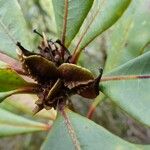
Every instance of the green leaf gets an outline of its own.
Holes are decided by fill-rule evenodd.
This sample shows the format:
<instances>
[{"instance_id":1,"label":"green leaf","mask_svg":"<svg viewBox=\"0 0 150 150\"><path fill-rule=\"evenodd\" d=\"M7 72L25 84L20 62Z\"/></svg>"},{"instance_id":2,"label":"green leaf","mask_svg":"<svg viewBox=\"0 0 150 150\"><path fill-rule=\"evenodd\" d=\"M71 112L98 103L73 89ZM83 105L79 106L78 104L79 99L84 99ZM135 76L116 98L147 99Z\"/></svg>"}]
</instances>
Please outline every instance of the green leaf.
<instances>
[{"instance_id":1,"label":"green leaf","mask_svg":"<svg viewBox=\"0 0 150 150\"><path fill-rule=\"evenodd\" d=\"M1 69L0 67L0 92L3 92L18 89L16 88L20 88L31 85L31 83L29 83L24 80L22 80L24 79L20 77L22 76L20 76L14 71L10 69Z\"/></svg>"},{"instance_id":2,"label":"green leaf","mask_svg":"<svg viewBox=\"0 0 150 150\"><path fill-rule=\"evenodd\" d=\"M137 150L142 150L143 148L144 147L139 148L134 144L129 143L114 135L109 132L105 129L93 122L87 119L72 112L67 112L67 116L72 126L72 132L69 131L65 123L67 121L59 114L58 116L52 127L51 131L49 133L47 138L42 146L41 150L49 150L49 148L52 150L56 150L60 149L65 150L79 149L86 150L115 150L119 149L124 150L132 150L130 149ZM73 140L72 139L75 134L75 136Z\"/></svg>"},{"instance_id":3,"label":"green leaf","mask_svg":"<svg viewBox=\"0 0 150 150\"><path fill-rule=\"evenodd\" d=\"M55 15L56 22L57 26L58 37L61 39L63 39L65 36L65 42L66 46L69 46L70 43L77 33L79 31L80 27L82 24L90 9L93 3L93 0L77 0L79 1L73 0L53 0L53 4Z\"/></svg>"},{"instance_id":4,"label":"green leaf","mask_svg":"<svg viewBox=\"0 0 150 150\"><path fill-rule=\"evenodd\" d=\"M17 0L0 0L0 52L4 53L12 57L17 58L16 51L16 45L15 45L17 41L18 41L22 42L25 47L30 49L29 41L30 39L29 35L27 34L28 32L22 12Z\"/></svg>"},{"instance_id":5,"label":"green leaf","mask_svg":"<svg viewBox=\"0 0 150 150\"><path fill-rule=\"evenodd\" d=\"M10 111L14 113L18 113L18 112L22 114L24 114L30 116L34 118L36 117L37 118L49 120L55 120L56 115L56 111L53 109L52 109L48 111L44 109L40 111L40 112L35 115L37 116L33 116L33 111L36 106L35 101L36 97L30 94L30 95L25 94L23 95L18 95L11 97L8 98L0 104L0 107L6 110Z\"/></svg>"},{"instance_id":6,"label":"green leaf","mask_svg":"<svg viewBox=\"0 0 150 150\"><path fill-rule=\"evenodd\" d=\"M122 15L127 8L131 1L132 0L108 0L110 1L102 0L95 0L92 8L85 22L83 23L80 34L76 37L75 42L77 39L77 46L78 47L74 48L80 50L84 48L94 39L99 35L106 30L116 22Z\"/></svg>"},{"instance_id":7,"label":"green leaf","mask_svg":"<svg viewBox=\"0 0 150 150\"><path fill-rule=\"evenodd\" d=\"M145 51L146 53L145 48L150 42L150 26L149 21L150 23L149 10L149 0L132 0L132 1L128 9L125 13L112 29L112 32L109 33L107 42L108 48L107 47L108 52L107 63L106 61L105 71L110 71L116 67L144 53Z\"/></svg>"},{"instance_id":8,"label":"green leaf","mask_svg":"<svg viewBox=\"0 0 150 150\"><path fill-rule=\"evenodd\" d=\"M0 92L0 103L4 100L15 92L16 91L10 91L6 92Z\"/></svg>"},{"instance_id":9,"label":"green leaf","mask_svg":"<svg viewBox=\"0 0 150 150\"><path fill-rule=\"evenodd\" d=\"M130 114L139 121L145 124L146 125L150 126L150 108L149 110L150 104L150 78L146 78L146 77L150 76L150 52L148 52L126 63L115 69L106 76L125 76L123 75L132 76L137 76L137 78L136 79L120 80L109 81L105 82L101 82L101 86L102 92L112 99L112 100L128 113ZM139 76L145 76L142 78L138 77Z\"/></svg>"},{"instance_id":10,"label":"green leaf","mask_svg":"<svg viewBox=\"0 0 150 150\"><path fill-rule=\"evenodd\" d=\"M6 69L8 67L7 64L2 61L0 61L0 68L2 69Z\"/></svg>"},{"instance_id":11,"label":"green leaf","mask_svg":"<svg viewBox=\"0 0 150 150\"><path fill-rule=\"evenodd\" d=\"M0 137L15 135L19 134L28 133L39 131L44 131L48 129L48 125L33 121L30 120L16 115L9 112L5 110L0 108Z\"/></svg>"}]
</instances>

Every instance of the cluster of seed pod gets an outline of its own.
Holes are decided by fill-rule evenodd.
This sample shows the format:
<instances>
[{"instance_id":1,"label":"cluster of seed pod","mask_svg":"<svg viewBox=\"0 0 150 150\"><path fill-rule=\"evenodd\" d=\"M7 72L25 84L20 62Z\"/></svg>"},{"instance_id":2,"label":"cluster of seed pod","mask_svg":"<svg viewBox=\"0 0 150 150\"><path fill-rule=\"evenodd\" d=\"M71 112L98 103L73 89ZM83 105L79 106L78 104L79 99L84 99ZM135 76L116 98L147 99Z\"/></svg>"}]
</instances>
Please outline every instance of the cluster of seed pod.
<instances>
[{"instance_id":1,"label":"cluster of seed pod","mask_svg":"<svg viewBox=\"0 0 150 150\"><path fill-rule=\"evenodd\" d=\"M47 109L51 109L52 107L57 108L57 105L62 102L66 102L69 96L76 94L78 94L86 98L90 98L91 99L96 98L99 93L99 84L102 74L103 69L100 69L100 75L96 78L94 78L93 74L88 70L82 67L70 63L70 60L71 56L67 48L58 40L54 42L52 40L48 40L45 35L45 34L42 35L35 30L34 32L38 34L42 37L42 41L38 47L39 51L39 53L37 53L31 52L26 49L18 42L17 45L19 49L18 50L18 55L22 64L22 66L26 74L37 82L36 92L39 99L36 102L37 106L34 113L36 113L42 109L44 108Z\"/></svg>"}]
</instances>

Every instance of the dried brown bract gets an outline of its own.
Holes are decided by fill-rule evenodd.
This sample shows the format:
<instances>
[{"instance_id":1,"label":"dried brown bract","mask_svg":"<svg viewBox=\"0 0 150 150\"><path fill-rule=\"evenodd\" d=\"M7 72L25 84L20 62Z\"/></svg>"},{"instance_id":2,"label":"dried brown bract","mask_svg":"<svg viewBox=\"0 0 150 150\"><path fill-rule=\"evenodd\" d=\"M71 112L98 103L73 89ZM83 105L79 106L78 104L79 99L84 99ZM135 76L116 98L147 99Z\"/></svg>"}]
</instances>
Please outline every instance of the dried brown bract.
<instances>
[{"instance_id":1,"label":"dried brown bract","mask_svg":"<svg viewBox=\"0 0 150 150\"><path fill-rule=\"evenodd\" d=\"M99 84L102 74L102 69L100 69L100 75L96 78L94 78L93 74L88 70L86 69L70 63L71 55L66 47L59 40L55 41L49 40L46 38L45 34L42 35L35 30L34 31L42 37L42 41L38 47L40 53L36 53L26 50L18 41L17 45L19 49L18 50L18 55L22 64L22 66L26 74L37 82L38 86L35 90L39 99L36 102L37 106L34 111L34 113L36 113L44 108L47 109L51 109L52 107L56 109L60 102L66 102L67 100L71 95L78 94L84 97L92 99L97 97L98 94L99 96Z\"/></svg>"}]
</instances>

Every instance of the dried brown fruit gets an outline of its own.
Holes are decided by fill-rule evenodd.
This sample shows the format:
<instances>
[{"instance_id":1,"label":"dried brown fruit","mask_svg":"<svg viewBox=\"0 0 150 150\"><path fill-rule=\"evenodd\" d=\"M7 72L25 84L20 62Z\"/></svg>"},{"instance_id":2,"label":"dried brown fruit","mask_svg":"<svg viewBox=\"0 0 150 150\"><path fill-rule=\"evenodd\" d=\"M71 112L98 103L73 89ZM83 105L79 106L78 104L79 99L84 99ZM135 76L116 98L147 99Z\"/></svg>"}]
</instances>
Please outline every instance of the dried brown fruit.
<instances>
[{"instance_id":1,"label":"dried brown fruit","mask_svg":"<svg viewBox=\"0 0 150 150\"><path fill-rule=\"evenodd\" d=\"M23 47L20 43L16 43L19 48L19 52L18 54L20 59L22 63L22 65L25 71L29 76L37 81L38 87L36 89L39 100L36 101L37 106L35 109L35 114L39 111L44 108L47 109L51 109L52 107L56 108L59 103L64 102L66 102L67 98L72 95L74 94L78 94L84 97L92 99L92 98L96 98L99 93L99 83L101 78L102 72L102 68L100 74L97 78L94 78L93 74L88 70L84 68L78 66L74 64L69 63L69 60L71 56L68 51L66 47L62 45L60 41L52 42L52 40L47 40L45 34L41 35L40 33L40 35L43 39L39 47L40 52L38 53L34 53L30 52L24 48ZM64 54L64 56L61 55Z\"/></svg>"}]
</instances>

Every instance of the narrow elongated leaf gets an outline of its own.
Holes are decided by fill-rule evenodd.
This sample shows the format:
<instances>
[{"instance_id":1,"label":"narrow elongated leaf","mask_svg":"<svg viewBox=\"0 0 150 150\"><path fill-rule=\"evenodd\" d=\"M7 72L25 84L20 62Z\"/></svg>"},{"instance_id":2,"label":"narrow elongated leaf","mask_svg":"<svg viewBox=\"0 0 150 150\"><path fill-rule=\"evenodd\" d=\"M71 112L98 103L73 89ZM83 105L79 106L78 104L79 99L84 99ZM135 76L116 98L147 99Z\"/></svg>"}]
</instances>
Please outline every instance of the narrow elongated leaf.
<instances>
[{"instance_id":1,"label":"narrow elongated leaf","mask_svg":"<svg viewBox=\"0 0 150 150\"><path fill-rule=\"evenodd\" d=\"M6 92L0 92L0 103L8 97L14 93L14 91L10 91Z\"/></svg>"},{"instance_id":2,"label":"narrow elongated leaf","mask_svg":"<svg viewBox=\"0 0 150 150\"><path fill-rule=\"evenodd\" d=\"M0 62L0 68L3 69L7 68L8 67L7 64L1 61Z\"/></svg>"},{"instance_id":3,"label":"narrow elongated leaf","mask_svg":"<svg viewBox=\"0 0 150 150\"><path fill-rule=\"evenodd\" d=\"M149 10L149 6L150 0L132 0L132 1L129 7L125 13L112 29L112 32L110 33L109 34L107 42L108 48L107 47L108 52L107 55L108 53L107 61L105 67L105 72L111 71L111 70L120 65L146 52L145 48L150 42L150 26L149 22L150 22Z\"/></svg>"},{"instance_id":4,"label":"narrow elongated leaf","mask_svg":"<svg viewBox=\"0 0 150 150\"><path fill-rule=\"evenodd\" d=\"M27 94L23 94L19 95L14 95L4 100L3 103L0 103L0 107L6 110L8 110L14 113L16 112L20 112L24 114L29 115L34 118L34 117L38 118L42 118L50 120L55 120L56 115L56 111L54 109L48 110L48 111L44 109L38 113L37 112L36 116L33 116L33 109L36 107L35 100L37 100L37 97L35 95ZM2 94L3 93L0 93L0 97Z\"/></svg>"},{"instance_id":5,"label":"narrow elongated leaf","mask_svg":"<svg viewBox=\"0 0 150 150\"><path fill-rule=\"evenodd\" d=\"M81 29L81 31L77 38L79 37L78 43L76 49L80 50L84 48L86 46L95 38L110 27L111 26L120 18L130 3L131 0L114 0L116 1L110 0L95 0L92 8L89 15L88 16L85 23L83 25Z\"/></svg>"},{"instance_id":6,"label":"narrow elongated leaf","mask_svg":"<svg viewBox=\"0 0 150 150\"><path fill-rule=\"evenodd\" d=\"M29 37L25 22L25 21L22 14L21 9L19 5L17 0L0 0L0 51L12 57L17 58L16 51L15 53L16 48L15 43L18 41L22 42L25 47L30 49L29 43L30 37Z\"/></svg>"},{"instance_id":7,"label":"narrow elongated leaf","mask_svg":"<svg viewBox=\"0 0 150 150\"><path fill-rule=\"evenodd\" d=\"M141 122L149 126L150 126L150 108L149 110L150 104L150 78L147 77L150 77L150 52L148 52L126 63L115 69L107 75L110 76L123 76L125 75L135 77L134 79L122 80L113 81L109 81L102 83L101 82L101 86L102 92L108 96L117 104L123 109L127 112L129 113Z\"/></svg>"},{"instance_id":8,"label":"narrow elongated leaf","mask_svg":"<svg viewBox=\"0 0 150 150\"><path fill-rule=\"evenodd\" d=\"M0 108L0 137L8 136L13 135L27 133L39 131L43 131L48 129L48 125L33 121L27 119L16 115L9 112L5 110Z\"/></svg>"},{"instance_id":9,"label":"narrow elongated leaf","mask_svg":"<svg viewBox=\"0 0 150 150\"><path fill-rule=\"evenodd\" d=\"M58 34L59 38L62 39L62 43L64 39L65 37L65 42L66 46L68 46L79 30L81 25L82 24L90 9L93 3L93 0L53 0L53 4L55 15L56 22L57 26Z\"/></svg>"},{"instance_id":10,"label":"narrow elongated leaf","mask_svg":"<svg viewBox=\"0 0 150 150\"><path fill-rule=\"evenodd\" d=\"M56 150L60 149L65 150L79 149L86 150L115 150L119 149L124 150L130 150L132 149L137 150L141 150L145 149L141 146L141 148L136 147L136 145L127 142L112 134L105 129L93 122L87 119L72 112L67 112L67 116L72 126L72 132L69 131L65 123L66 122L63 117L59 114L53 126L53 127L49 133L48 136L41 149L43 150L47 150L51 149L52 150Z\"/></svg>"},{"instance_id":11,"label":"narrow elongated leaf","mask_svg":"<svg viewBox=\"0 0 150 150\"><path fill-rule=\"evenodd\" d=\"M30 85L30 83L29 83L24 80L14 71L10 69L0 69L0 92L3 92L17 89L18 88L24 87Z\"/></svg>"},{"instance_id":12,"label":"narrow elongated leaf","mask_svg":"<svg viewBox=\"0 0 150 150\"><path fill-rule=\"evenodd\" d=\"M7 67L12 68L21 72L22 72L22 67L21 63L17 60L11 57L10 57L7 55L0 52L0 68L9 68Z\"/></svg>"}]
</instances>

